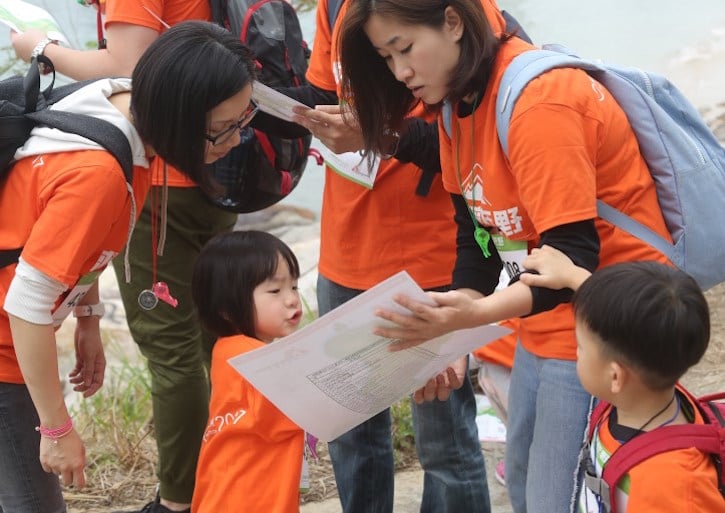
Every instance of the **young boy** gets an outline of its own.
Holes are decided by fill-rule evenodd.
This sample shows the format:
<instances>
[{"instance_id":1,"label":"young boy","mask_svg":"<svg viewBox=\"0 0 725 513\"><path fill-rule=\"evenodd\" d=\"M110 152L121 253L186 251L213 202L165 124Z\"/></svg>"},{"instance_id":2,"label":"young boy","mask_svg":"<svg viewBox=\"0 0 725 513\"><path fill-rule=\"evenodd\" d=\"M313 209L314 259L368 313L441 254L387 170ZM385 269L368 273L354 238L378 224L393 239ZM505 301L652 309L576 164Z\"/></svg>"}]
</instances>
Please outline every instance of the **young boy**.
<instances>
[{"instance_id":1,"label":"young boy","mask_svg":"<svg viewBox=\"0 0 725 513\"><path fill-rule=\"evenodd\" d=\"M589 393L611 404L603 416L590 441L590 455L598 476L613 452L640 434L667 425L704 422L699 413L677 382L689 367L697 363L706 351L710 333L709 310L705 298L694 280L682 271L654 262L633 262L617 264L599 270L587 278L588 272L575 266L566 256L549 246L533 252L524 263L526 269L539 271L539 275L524 273L521 279L528 285L577 289L573 301L576 324L577 350L577 372L583 386ZM717 473L711 458L696 448L670 451L653 457L634 467L617 483L616 512L724 512L725 502L717 487ZM604 511L600 498L584 486L578 504L579 512L596 513Z\"/></svg>"}]
</instances>

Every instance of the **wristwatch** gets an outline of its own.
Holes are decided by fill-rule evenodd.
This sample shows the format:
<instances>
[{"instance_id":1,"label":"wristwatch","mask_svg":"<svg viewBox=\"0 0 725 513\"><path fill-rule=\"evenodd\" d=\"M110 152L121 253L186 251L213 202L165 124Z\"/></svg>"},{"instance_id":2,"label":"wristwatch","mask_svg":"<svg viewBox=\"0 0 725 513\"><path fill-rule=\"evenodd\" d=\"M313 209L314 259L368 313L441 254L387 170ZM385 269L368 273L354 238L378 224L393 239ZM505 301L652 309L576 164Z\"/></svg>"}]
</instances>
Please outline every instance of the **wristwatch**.
<instances>
[{"instance_id":1,"label":"wristwatch","mask_svg":"<svg viewBox=\"0 0 725 513\"><path fill-rule=\"evenodd\" d=\"M57 41L46 37L46 38L38 42L32 51L30 57L31 62L40 55L43 55L46 48L49 44L58 44ZM50 71L43 63L38 63L40 71L44 74Z\"/></svg>"},{"instance_id":2,"label":"wristwatch","mask_svg":"<svg viewBox=\"0 0 725 513\"><path fill-rule=\"evenodd\" d=\"M104 303L100 302L100 303L89 305L79 305L74 308L73 312L73 316L77 318L94 316L100 318L104 316L105 312L105 307Z\"/></svg>"}]
</instances>

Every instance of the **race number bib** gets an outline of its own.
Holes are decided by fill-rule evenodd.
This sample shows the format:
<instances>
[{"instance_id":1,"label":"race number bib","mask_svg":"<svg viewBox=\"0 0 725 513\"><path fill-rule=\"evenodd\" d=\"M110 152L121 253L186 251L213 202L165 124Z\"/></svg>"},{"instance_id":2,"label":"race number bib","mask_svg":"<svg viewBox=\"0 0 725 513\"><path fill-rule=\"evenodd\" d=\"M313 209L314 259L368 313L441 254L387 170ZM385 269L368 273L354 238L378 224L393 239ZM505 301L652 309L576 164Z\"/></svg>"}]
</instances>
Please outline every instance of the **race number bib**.
<instances>
[{"instance_id":1,"label":"race number bib","mask_svg":"<svg viewBox=\"0 0 725 513\"><path fill-rule=\"evenodd\" d=\"M517 277L524 270L523 262L528 253L528 245L527 241L517 241L511 240L499 233L491 234L492 239L502 261L505 270L510 279Z\"/></svg>"}]
</instances>

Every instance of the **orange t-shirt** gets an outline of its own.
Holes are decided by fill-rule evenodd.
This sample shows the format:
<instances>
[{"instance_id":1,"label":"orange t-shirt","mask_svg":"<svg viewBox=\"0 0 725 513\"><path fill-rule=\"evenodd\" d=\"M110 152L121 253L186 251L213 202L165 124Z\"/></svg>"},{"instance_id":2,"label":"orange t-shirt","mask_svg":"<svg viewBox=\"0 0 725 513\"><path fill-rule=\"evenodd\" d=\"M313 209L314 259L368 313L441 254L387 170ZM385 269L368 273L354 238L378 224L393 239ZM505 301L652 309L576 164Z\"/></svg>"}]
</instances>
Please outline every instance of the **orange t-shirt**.
<instances>
[{"instance_id":1,"label":"orange t-shirt","mask_svg":"<svg viewBox=\"0 0 725 513\"><path fill-rule=\"evenodd\" d=\"M263 346L264 342L242 335L218 338L212 352L211 375L211 397L209 409L209 422L203 437L196 474L196 480L191 509L193 513L213 513L239 511L278 513L297 513L299 509L299 492L303 455L304 432L226 362L231 358Z\"/></svg>"},{"instance_id":2,"label":"orange t-shirt","mask_svg":"<svg viewBox=\"0 0 725 513\"><path fill-rule=\"evenodd\" d=\"M514 362L516 343L518 339L518 333L519 319L514 318L502 321L500 325L513 330L512 332L471 352L475 358L482 361L497 364L512 369Z\"/></svg>"},{"instance_id":3,"label":"orange t-shirt","mask_svg":"<svg viewBox=\"0 0 725 513\"><path fill-rule=\"evenodd\" d=\"M718 488L718 473L710 456L695 448L689 448L661 453L646 460L630 469L618 483L615 497L618 513L659 513L669 511L681 513L712 513L725 511L725 500ZM598 475L601 475L601 467L622 444L609 431L608 423L605 419L595 433L596 441L592 443L592 449L596 452ZM595 496L584 487L580 496L577 512L584 513L596 513L600 511ZM694 410L694 424L703 424L703 420L697 408L690 404L688 409ZM680 394L680 398L689 402L684 396ZM602 418L608 419L609 411Z\"/></svg>"},{"instance_id":4,"label":"orange t-shirt","mask_svg":"<svg viewBox=\"0 0 725 513\"><path fill-rule=\"evenodd\" d=\"M208 0L145 0L141 1L117 0L106 0L105 26L115 23L124 23L146 27L161 33L166 30L165 26L158 18L170 26L189 20L211 20L211 13ZM197 185L180 171L172 166L168 166L168 185L174 187L193 187ZM163 160L156 158L151 166L154 185L163 185Z\"/></svg>"},{"instance_id":5,"label":"orange t-shirt","mask_svg":"<svg viewBox=\"0 0 725 513\"><path fill-rule=\"evenodd\" d=\"M596 218L596 198L600 199L619 209L664 237L670 239L658 205L653 181L638 149L637 141L624 113L608 92L583 71L570 69L553 70L532 81L522 93L513 112L509 134L509 159L505 156L500 146L495 124L497 91L504 69L516 55L533 47L518 39L513 39L501 46L486 91L474 114L459 119L454 107L451 139L440 126L441 153L444 187L453 193L459 194L463 191L481 226L494 227L510 240L526 242L529 249L537 245L542 232L564 224ZM526 349L539 356L574 360L576 352L573 314L570 304L561 304L553 310L521 319L518 336ZM623 261L642 260L668 261L663 255L642 241L600 219L595 220L601 244L600 267Z\"/></svg>"},{"instance_id":6,"label":"orange t-shirt","mask_svg":"<svg viewBox=\"0 0 725 513\"><path fill-rule=\"evenodd\" d=\"M416 196L415 190L422 171L413 164L391 159L381 162L373 189L368 189L345 178L326 166L321 219L321 243L318 269L321 274L339 284L350 288L364 290L402 270L406 270L421 287L429 288L450 284L455 255L456 226L453 222L453 210L449 194L442 188L440 176L435 178L427 197ZM307 78L313 85L326 90L335 90L340 94L338 78L333 72L339 65L336 42L340 23L336 23L332 35L328 26L327 1L321 0L317 7L317 26ZM499 29L504 25L494 3L486 0L496 25ZM434 118L420 106L410 114L430 120ZM338 21L344 16L349 2L344 2L340 10Z\"/></svg>"},{"instance_id":7,"label":"orange t-shirt","mask_svg":"<svg viewBox=\"0 0 725 513\"><path fill-rule=\"evenodd\" d=\"M23 247L22 257L28 264L71 288L86 274L103 269L125 246L128 234L131 211L131 203L122 170L113 156L105 151L88 150L45 154L18 160L0 189L0 239L5 247ZM24 383L13 347L8 316L3 308L0 312L0 382ZM133 187L138 213L150 186L150 174L146 168L134 167ZM4 304L6 294L15 273L16 264L0 269L0 305Z\"/></svg>"}]
</instances>

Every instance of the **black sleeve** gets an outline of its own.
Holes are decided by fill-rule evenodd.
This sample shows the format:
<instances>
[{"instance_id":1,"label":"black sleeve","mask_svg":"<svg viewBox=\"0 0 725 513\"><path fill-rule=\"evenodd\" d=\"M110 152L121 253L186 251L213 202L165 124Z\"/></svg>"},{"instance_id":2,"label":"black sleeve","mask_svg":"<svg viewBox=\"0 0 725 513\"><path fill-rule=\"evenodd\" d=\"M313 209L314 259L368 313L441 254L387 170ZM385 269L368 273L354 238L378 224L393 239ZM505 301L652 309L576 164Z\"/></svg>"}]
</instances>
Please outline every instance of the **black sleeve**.
<instances>
[{"instance_id":1,"label":"black sleeve","mask_svg":"<svg viewBox=\"0 0 725 513\"><path fill-rule=\"evenodd\" d=\"M456 260L453 275L452 284L453 288L468 288L476 290L485 295L493 293L499 281L502 263L493 243L490 239L488 247L491 256L485 257L474 237L474 231L475 227L467 204L461 195L451 194L455 211L454 218L458 227L456 242Z\"/></svg>"},{"instance_id":2,"label":"black sleeve","mask_svg":"<svg viewBox=\"0 0 725 513\"><path fill-rule=\"evenodd\" d=\"M300 125L282 120L276 117L260 111L251 122L254 128L271 135L284 138L293 138L302 137L309 134L309 131ZM303 86L283 88L277 88L278 91L308 106L313 107L316 105L329 104L338 104L337 92L324 90L308 84Z\"/></svg>"},{"instance_id":3,"label":"black sleeve","mask_svg":"<svg viewBox=\"0 0 725 513\"><path fill-rule=\"evenodd\" d=\"M398 149L395 155L396 160L406 163L413 163L423 171L415 193L420 196L427 196L435 175L441 171L439 151L439 145L437 120L428 123L423 119L415 117L407 119L406 128L402 131Z\"/></svg>"},{"instance_id":4,"label":"black sleeve","mask_svg":"<svg viewBox=\"0 0 725 513\"><path fill-rule=\"evenodd\" d=\"M600 240L593 220L586 220L555 227L542 233L539 246L548 245L553 247L564 253L572 260L575 265L582 267L592 272L597 268L599 261ZM531 315L550 310L562 303L570 302L573 294L571 289L556 290L539 287L531 287L533 300ZM519 279L515 278L512 283Z\"/></svg>"}]
</instances>

